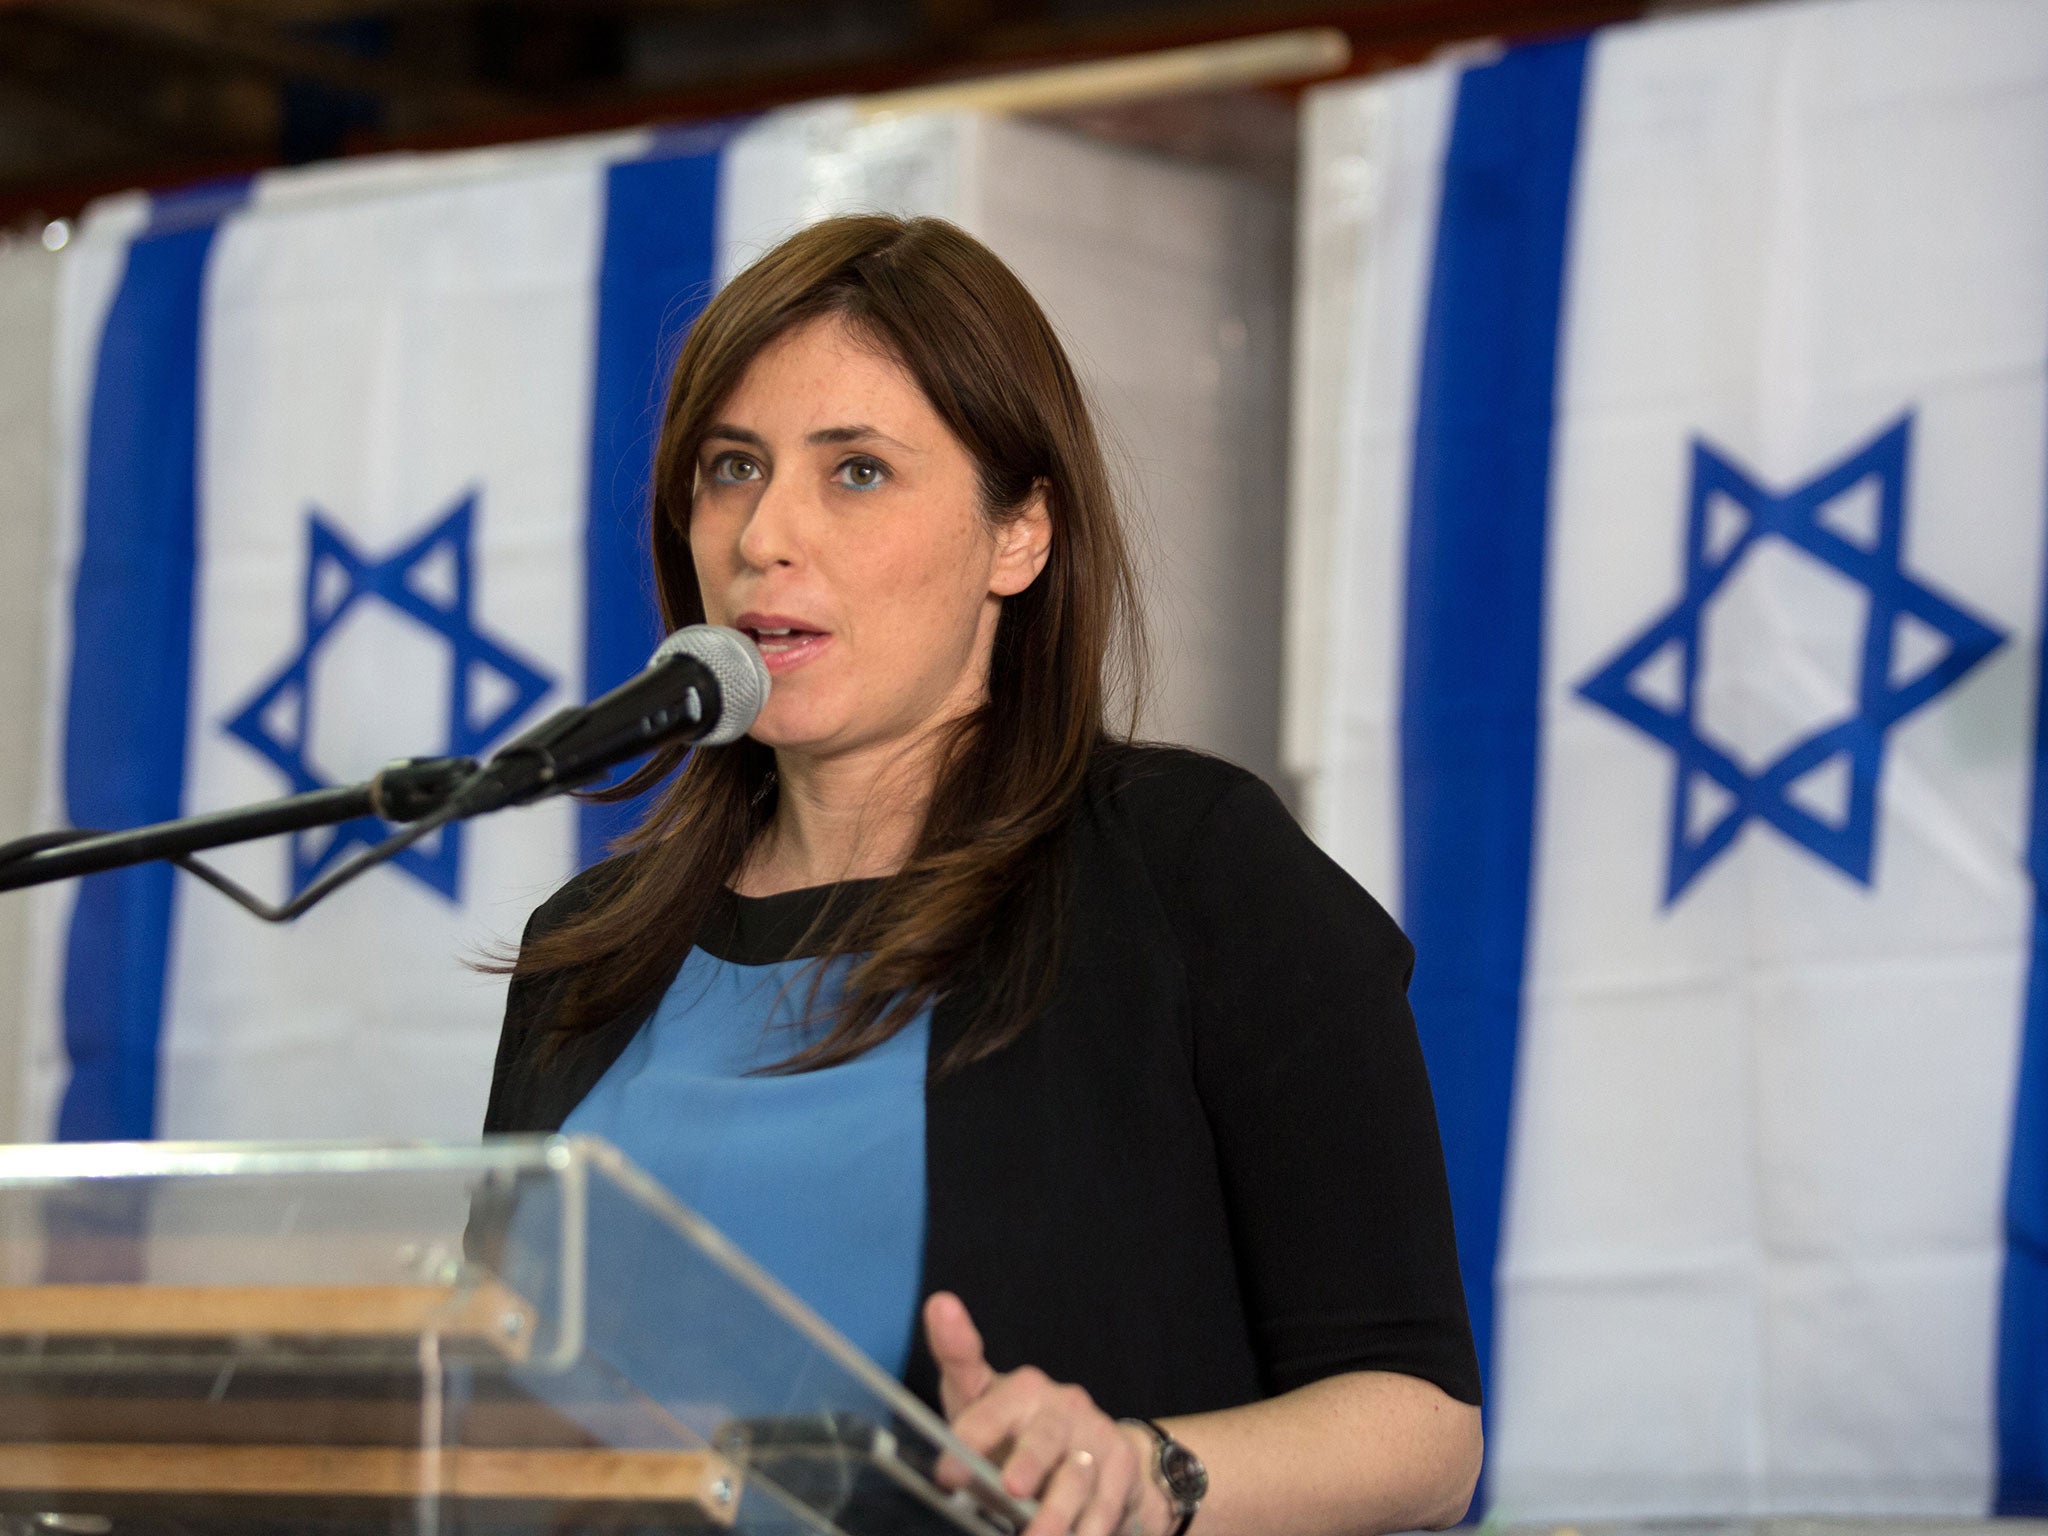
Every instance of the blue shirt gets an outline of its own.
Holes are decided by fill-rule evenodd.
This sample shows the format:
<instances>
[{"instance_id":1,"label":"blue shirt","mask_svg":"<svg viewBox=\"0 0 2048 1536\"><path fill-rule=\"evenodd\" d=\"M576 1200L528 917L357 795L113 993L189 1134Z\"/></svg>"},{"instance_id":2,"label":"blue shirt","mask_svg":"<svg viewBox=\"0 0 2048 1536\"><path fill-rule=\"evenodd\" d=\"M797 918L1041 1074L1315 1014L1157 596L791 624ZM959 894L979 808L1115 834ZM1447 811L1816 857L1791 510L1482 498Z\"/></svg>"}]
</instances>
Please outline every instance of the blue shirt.
<instances>
[{"instance_id":1,"label":"blue shirt","mask_svg":"<svg viewBox=\"0 0 2048 1536\"><path fill-rule=\"evenodd\" d=\"M729 934L708 933L691 952L653 1015L562 1126L565 1133L604 1136L740 1247L886 1370L900 1377L907 1363L919 1300L925 1229L925 1076L929 1029L928 1009L891 1039L843 1065L792 1075L756 1075L823 1035L850 961L838 959L823 969L802 958L759 963L762 936L789 932L792 911L817 905L817 892L801 891L767 898L735 897Z\"/></svg>"}]
</instances>

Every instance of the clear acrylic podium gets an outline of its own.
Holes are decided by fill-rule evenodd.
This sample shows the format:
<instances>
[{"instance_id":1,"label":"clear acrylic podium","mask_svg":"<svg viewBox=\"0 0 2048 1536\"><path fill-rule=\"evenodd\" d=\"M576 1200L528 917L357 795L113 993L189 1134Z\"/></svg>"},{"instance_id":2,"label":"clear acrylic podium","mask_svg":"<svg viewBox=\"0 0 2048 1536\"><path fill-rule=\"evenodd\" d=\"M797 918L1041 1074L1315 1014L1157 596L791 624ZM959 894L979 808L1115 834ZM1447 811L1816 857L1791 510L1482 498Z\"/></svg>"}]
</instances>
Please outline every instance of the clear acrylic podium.
<instances>
[{"instance_id":1,"label":"clear acrylic podium","mask_svg":"<svg viewBox=\"0 0 2048 1536\"><path fill-rule=\"evenodd\" d=\"M218 1533L616 1533L710 1531L1005 1536L1030 1515L937 1418L609 1145L580 1137L496 1141L480 1147L140 1144L0 1148L0 1532L125 1536Z\"/></svg>"}]
</instances>

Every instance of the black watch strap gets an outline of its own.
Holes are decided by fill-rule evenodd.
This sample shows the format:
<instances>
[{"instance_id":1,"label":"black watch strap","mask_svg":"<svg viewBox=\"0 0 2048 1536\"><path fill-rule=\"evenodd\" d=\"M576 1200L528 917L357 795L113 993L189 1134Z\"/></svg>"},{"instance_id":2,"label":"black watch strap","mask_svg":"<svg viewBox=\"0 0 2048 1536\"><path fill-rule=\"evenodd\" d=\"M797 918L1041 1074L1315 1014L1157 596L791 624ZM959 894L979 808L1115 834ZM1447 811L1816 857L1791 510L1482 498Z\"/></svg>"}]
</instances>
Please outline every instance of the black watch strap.
<instances>
[{"instance_id":1,"label":"black watch strap","mask_svg":"<svg viewBox=\"0 0 2048 1536\"><path fill-rule=\"evenodd\" d=\"M1180 1517L1167 1536L1184 1536L1208 1491L1207 1471L1194 1452L1167 1432L1160 1424L1148 1418L1134 1416L1125 1420L1147 1429L1157 1441L1152 1473Z\"/></svg>"}]
</instances>

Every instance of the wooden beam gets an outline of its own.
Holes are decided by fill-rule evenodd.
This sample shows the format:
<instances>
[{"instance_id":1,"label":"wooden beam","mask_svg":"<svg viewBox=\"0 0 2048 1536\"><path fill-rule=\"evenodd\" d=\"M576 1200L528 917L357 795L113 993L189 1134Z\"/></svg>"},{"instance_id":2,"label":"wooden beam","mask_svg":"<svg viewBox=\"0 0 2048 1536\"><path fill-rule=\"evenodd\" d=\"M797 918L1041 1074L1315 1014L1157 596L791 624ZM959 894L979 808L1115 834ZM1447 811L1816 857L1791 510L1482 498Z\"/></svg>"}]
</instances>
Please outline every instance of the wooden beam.
<instances>
[{"instance_id":1,"label":"wooden beam","mask_svg":"<svg viewBox=\"0 0 2048 1536\"><path fill-rule=\"evenodd\" d=\"M464 119L506 115L532 107L527 99L469 83L427 79L405 69L329 47L294 39L251 20L227 16L188 0L15 0L47 15L77 25L144 40L257 71L277 79L313 81L342 90L405 102L411 109L442 118Z\"/></svg>"},{"instance_id":2,"label":"wooden beam","mask_svg":"<svg viewBox=\"0 0 2048 1536\"><path fill-rule=\"evenodd\" d=\"M565 1503L615 1501L689 1504L720 1524L731 1525L739 1504L739 1473L721 1457L703 1450L509 1449L454 1448L437 1452L406 1447L149 1445L75 1444L0 1444L0 1490L58 1494L217 1495L334 1498L438 1496Z\"/></svg>"},{"instance_id":3,"label":"wooden beam","mask_svg":"<svg viewBox=\"0 0 2048 1536\"><path fill-rule=\"evenodd\" d=\"M20 8L0 12L0 87L37 103L56 120L112 132L152 158L274 150L278 111L275 86L251 76L189 64L167 74L161 56L51 21L40 13Z\"/></svg>"},{"instance_id":4,"label":"wooden beam","mask_svg":"<svg viewBox=\"0 0 2048 1536\"><path fill-rule=\"evenodd\" d=\"M864 118L941 111L1049 112L1154 97L1247 88L1317 79L1342 73L1351 59L1350 43L1341 30L1323 27L966 80L868 96L855 104Z\"/></svg>"},{"instance_id":5,"label":"wooden beam","mask_svg":"<svg viewBox=\"0 0 2048 1536\"><path fill-rule=\"evenodd\" d=\"M443 1285L188 1285L107 1283L0 1286L0 1337L129 1338L193 1338L264 1334L304 1339L401 1338L429 1333L484 1342L511 1360L526 1358L538 1316L530 1304L493 1280L468 1288Z\"/></svg>"}]
</instances>

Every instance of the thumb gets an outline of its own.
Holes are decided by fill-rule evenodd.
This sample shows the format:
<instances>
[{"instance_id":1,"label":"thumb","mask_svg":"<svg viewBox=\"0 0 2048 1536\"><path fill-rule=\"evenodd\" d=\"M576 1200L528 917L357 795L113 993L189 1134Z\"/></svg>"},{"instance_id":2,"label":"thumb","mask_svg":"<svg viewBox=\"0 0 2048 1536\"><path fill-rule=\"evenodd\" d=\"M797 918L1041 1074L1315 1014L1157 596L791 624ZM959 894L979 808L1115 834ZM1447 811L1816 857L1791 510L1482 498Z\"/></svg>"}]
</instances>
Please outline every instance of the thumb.
<instances>
[{"instance_id":1,"label":"thumb","mask_svg":"<svg viewBox=\"0 0 2048 1536\"><path fill-rule=\"evenodd\" d=\"M982 1339L963 1302L956 1295L944 1291L933 1293L924 1306L924 1322L930 1347L940 1374L941 1404L949 1420L984 1393L996 1378L984 1356Z\"/></svg>"}]
</instances>

